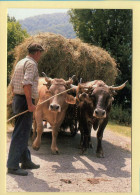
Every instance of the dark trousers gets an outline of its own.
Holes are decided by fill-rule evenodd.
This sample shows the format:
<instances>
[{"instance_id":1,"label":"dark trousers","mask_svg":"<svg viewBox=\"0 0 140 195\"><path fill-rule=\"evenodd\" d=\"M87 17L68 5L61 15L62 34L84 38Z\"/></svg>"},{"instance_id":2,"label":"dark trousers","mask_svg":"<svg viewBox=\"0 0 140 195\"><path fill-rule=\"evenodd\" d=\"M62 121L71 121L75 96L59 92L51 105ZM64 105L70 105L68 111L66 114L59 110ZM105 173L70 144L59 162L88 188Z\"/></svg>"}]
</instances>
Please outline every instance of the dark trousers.
<instances>
[{"instance_id":1,"label":"dark trousers","mask_svg":"<svg viewBox=\"0 0 140 195\"><path fill-rule=\"evenodd\" d=\"M24 163L28 161L31 161L31 157L30 152L28 148L28 140L30 135L32 124L32 113L30 112L28 112L24 114L17 117L16 117L15 121L15 125L14 130L12 136L9 152L7 163L7 167L12 169L16 169L19 168L19 163ZM12 107L14 114L17 114L24 111L28 109L27 104L26 97L23 95L15 95L13 101Z\"/></svg>"}]
</instances>

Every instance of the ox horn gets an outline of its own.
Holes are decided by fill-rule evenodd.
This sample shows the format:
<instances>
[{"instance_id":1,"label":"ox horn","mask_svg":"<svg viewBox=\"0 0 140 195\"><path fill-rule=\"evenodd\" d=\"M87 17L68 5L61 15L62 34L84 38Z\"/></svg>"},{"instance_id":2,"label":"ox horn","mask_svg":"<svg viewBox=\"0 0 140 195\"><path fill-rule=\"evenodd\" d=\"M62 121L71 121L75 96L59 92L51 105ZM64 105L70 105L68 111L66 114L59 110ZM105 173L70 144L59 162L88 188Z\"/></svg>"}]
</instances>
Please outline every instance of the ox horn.
<instances>
[{"instance_id":1,"label":"ox horn","mask_svg":"<svg viewBox=\"0 0 140 195\"><path fill-rule=\"evenodd\" d=\"M76 76L77 75L74 75L70 78L73 80Z\"/></svg>"},{"instance_id":2,"label":"ox horn","mask_svg":"<svg viewBox=\"0 0 140 195\"><path fill-rule=\"evenodd\" d=\"M47 77L46 73L42 72L42 75L45 77Z\"/></svg>"},{"instance_id":3,"label":"ox horn","mask_svg":"<svg viewBox=\"0 0 140 195\"><path fill-rule=\"evenodd\" d=\"M73 83L73 79L77 76L75 75L74 75L69 79L68 84L70 84L70 88L72 88L75 92L77 90L77 86L72 84Z\"/></svg>"},{"instance_id":4,"label":"ox horn","mask_svg":"<svg viewBox=\"0 0 140 195\"><path fill-rule=\"evenodd\" d=\"M74 83L73 82L73 79L77 76L75 75L74 75L70 78L69 79L70 84Z\"/></svg>"},{"instance_id":5,"label":"ox horn","mask_svg":"<svg viewBox=\"0 0 140 195\"><path fill-rule=\"evenodd\" d=\"M78 84L78 85L81 89L82 79L82 78L80 78L80 80Z\"/></svg>"},{"instance_id":6,"label":"ox horn","mask_svg":"<svg viewBox=\"0 0 140 195\"><path fill-rule=\"evenodd\" d=\"M79 81L80 85L82 82L82 78L80 78L80 83Z\"/></svg>"},{"instance_id":7,"label":"ox horn","mask_svg":"<svg viewBox=\"0 0 140 195\"><path fill-rule=\"evenodd\" d=\"M46 73L42 72L42 74L45 78L46 82L51 82L53 80L51 78L47 77Z\"/></svg>"},{"instance_id":8,"label":"ox horn","mask_svg":"<svg viewBox=\"0 0 140 195\"><path fill-rule=\"evenodd\" d=\"M70 80L66 81L67 86L68 85L70 84L70 86L73 82L73 80L76 75L74 75L70 78L68 79Z\"/></svg>"},{"instance_id":9,"label":"ox horn","mask_svg":"<svg viewBox=\"0 0 140 195\"><path fill-rule=\"evenodd\" d=\"M126 82L121 85L117 87L110 86L109 89L117 91L117 90L121 90L125 87L127 82L129 81L127 80Z\"/></svg>"}]
</instances>

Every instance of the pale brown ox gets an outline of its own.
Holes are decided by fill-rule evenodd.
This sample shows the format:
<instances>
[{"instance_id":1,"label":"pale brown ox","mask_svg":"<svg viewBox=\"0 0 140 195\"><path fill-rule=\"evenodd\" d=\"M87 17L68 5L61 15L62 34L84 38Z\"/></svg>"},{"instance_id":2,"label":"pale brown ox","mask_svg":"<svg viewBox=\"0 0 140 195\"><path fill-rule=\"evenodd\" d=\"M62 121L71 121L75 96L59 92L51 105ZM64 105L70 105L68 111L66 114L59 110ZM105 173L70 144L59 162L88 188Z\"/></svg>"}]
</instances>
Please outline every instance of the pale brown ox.
<instances>
[{"instance_id":1,"label":"pale brown ox","mask_svg":"<svg viewBox=\"0 0 140 195\"><path fill-rule=\"evenodd\" d=\"M37 106L34 116L36 124L34 127L33 133L35 133L37 129L37 136L34 141L32 145L33 149L37 150L40 148L41 142L41 137L43 130L43 120L45 120L50 123L50 124L52 128L52 140L51 149L53 154L58 154L59 152L56 142L59 128L61 125L64 119L66 111L68 107L68 104L75 104L76 102L76 98L71 95L70 95L65 92L66 93L64 93L53 98L46 102L41 105ZM70 79L66 81L63 79L53 79L46 77L45 78L41 78L39 81L38 92L39 90L39 99L37 105L51 97L68 89L69 89L73 81L74 80ZM44 86L45 81L48 82Z\"/></svg>"}]
</instances>

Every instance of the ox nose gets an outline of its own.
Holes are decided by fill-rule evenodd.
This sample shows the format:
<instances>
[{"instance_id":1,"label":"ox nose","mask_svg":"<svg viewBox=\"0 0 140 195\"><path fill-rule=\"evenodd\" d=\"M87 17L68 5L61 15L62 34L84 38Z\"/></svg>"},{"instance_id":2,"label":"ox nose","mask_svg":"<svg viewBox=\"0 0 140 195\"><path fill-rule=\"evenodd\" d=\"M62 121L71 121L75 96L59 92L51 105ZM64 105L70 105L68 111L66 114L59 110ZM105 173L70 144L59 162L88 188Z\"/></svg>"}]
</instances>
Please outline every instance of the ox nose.
<instances>
[{"instance_id":1,"label":"ox nose","mask_svg":"<svg viewBox=\"0 0 140 195\"><path fill-rule=\"evenodd\" d=\"M50 110L54 111L58 111L60 109L60 105L56 104L51 104L50 106Z\"/></svg>"},{"instance_id":2,"label":"ox nose","mask_svg":"<svg viewBox=\"0 0 140 195\"><path fill-rule=\"evenodd\" d=\"M95 109L94 114L95 117L101 118L105 118L106 116L106 111L101 109Z\"/></svg>"}]
</instances>

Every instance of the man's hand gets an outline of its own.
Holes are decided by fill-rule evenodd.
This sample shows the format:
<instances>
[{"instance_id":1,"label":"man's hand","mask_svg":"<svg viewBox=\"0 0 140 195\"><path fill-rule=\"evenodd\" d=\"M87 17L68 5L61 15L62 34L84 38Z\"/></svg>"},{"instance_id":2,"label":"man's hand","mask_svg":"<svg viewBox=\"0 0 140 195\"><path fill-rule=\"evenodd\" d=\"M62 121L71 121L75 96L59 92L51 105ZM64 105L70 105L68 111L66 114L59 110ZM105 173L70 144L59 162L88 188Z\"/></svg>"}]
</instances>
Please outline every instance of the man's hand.
<instances>
[{"instance_id":1,"label":"man's hand","mask_svg":"<svg viewBox=\"0 0 140 195\"><path fill-rule=\"evenodd\" d=\"M28 104L28 108L29 112L34 112L36 108L37 107L33 104L29 105Z\"/></svg>"},{"instance_id":2,"label":"man's hand","mask_svg":"<svg viewBox=\"0 0 140 195\"><path fill-rule=\"evenodd\" d=\"M24 87L24 91L26 98L29 112L34 112L36 108L34 104L32 103L31 92L31 87L33 86L29 85L24 85L23 89Z\"/></svg>"}]
</instances>

